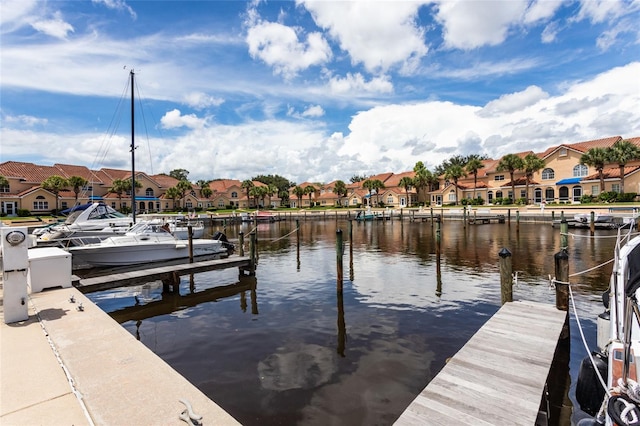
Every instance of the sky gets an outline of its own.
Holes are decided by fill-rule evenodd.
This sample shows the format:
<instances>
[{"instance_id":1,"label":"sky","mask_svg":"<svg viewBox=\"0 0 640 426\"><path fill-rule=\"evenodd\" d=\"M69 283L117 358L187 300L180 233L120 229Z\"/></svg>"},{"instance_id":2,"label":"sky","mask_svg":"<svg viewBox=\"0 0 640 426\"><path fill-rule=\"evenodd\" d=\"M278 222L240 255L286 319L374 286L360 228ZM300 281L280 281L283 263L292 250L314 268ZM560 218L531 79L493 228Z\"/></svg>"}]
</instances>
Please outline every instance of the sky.
<instances>
[{"instance_id":1,"label":"sky","mask_svg":"<svg viewBox=\"0 0 640 426\"><path fill-rule=\"evenodd\" d=\"M453 155L479 154L493 158L525 151L541 152L551 146L616 136L640 137L640 0L509 0L351 1L78 0L68 1L2 0L0 7L0 161L25 161L42 165L71 164L99 168L131 169L130 71L135 75L135 168L152 175L185 168L191 181L225 178L243 180L260 175L279 174L294 183L342 180L348 183L351 177L410 171L420 160L431 170Z\"/></svg>"}]
</instances>

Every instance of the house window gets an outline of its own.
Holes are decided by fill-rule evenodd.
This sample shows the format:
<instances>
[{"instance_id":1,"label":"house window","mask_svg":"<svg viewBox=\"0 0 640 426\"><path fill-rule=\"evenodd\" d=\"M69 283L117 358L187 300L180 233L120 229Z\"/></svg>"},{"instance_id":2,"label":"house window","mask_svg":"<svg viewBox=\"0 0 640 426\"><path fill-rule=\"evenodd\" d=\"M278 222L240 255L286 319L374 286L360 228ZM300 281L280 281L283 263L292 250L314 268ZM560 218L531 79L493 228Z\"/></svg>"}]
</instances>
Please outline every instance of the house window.
<instances>
[{"instance_id":1,"label":"house window","mask_svg":"<svg viewBox=\"0 0 640 426\"><path fill-rule=\"evenodd\" d=\"M573 169L573 177L584 177L588 175L588 168L587 166L582 164L577 164Z\"/></svg>"},{"instance_id":2,"label":"house window","mask_svg":"<svg viewBox=\"0 0 640 426\"><path fill-rule=\"evenodd\" d=\"M555 178L555 173L553 169L549 168L545 168L542 172L542 176L541 176L543 180L550 180Z\"/></svg>"},{"instance_id":3,"label":"house window","mask_svg":"<svg viewBox=\"0 0 640 426\"><path fill-rule=\"evenodd\" d=\"M358 200L355 198L352 199L352 204L355 205L359 204L358 203Z\"/></svg>"},{"instance_id":4,"label":"house window","mask_svg":"<svg viewBox=\"0 0 640 426\"><path fill-rule=\"evenodd\" d=\"M393 201L393 196L389 195L387 199L387 204L393 204L394 200Z\"/></svg>"},{"instance_id":5,"label":"house window","mask_svg":"<svg viewBox=\"0 0 640 426\"><path fill-rule=\"evenodd\" d=\"M620 193L620 184L616 183L612 184L612 192Z\"/></svg>"},{"instance_id":6,"label":"house window","mask_svg":"<svg viewBox=\"0 0 640 426\"><path fill-rule=\"evenodd\" d=\"M496 198L502 198L503 196L503 195L502 191L496 191Z\"/></svg>"},{"instance_id":7,"label":"house window","mask_svg":"<svg viewBox=\"0 0 640 426\"><path fill-rule=\"evenodd\" d=\"M496 175L494 178L495 181L503 181L505 180L505 176L503 175Z\"/></svg>"},{"instance_id":8,"label":"house window","mask_svg":"<svg viewBox=\"0 0 640 426\"><path fill-rule=\"evenodd\" d=\"M236 193L235 191L231 193L231 198L238 198L238 196L237 191Z\"/></svg>"},{"instance_id":9,"label":"house window","mask_svg":"<svg viewBox=\"0 0 640 426\"><path fill-rule=\"evenodd\" d=\"M563 148L560 148L559 152L559 156L562 157L567 156L567 149L565 147L561 147Z\"/></svg>"},{"instance_id":10,"label":"house window","mask_svg":"<svg viewBox=\"0 0 640 426\"><path fill-rule=\"evenodd\" d=\"M553 188L547 188L545 191L545 198L546 202L553 202L555 198L555 192Z\"/></svg>"},{"instance_id":11,"label":"house window","mask_svg":"<svg viewBox=\"0 0 640 426\"><path fill-rule=\"evenodd\" d=\"M526 190L521 190L520 194L520 198L525 198L527 197Z\"/></svg>"},{"instance_id":12,"label":"house window","mask_svg":"<svg viewBox=\"0 0 640 426\"><path fill-rule=\"evenodd\" d=\"M592 185L591 190L591 194L594 196L598 196L600 193L600 185Z\"/></svg>"},{"instance_id":13,"label":"house window","mask_svg":"<svg viewBox=\"0 0 640 426\"><path fill-rule=\"evenodd\" d=\"M9 185L3 185L5 186L0 186L0 192L7 193L11 192L10 191L10 189Z\"/></svg>"},{"instance_id":14,"label":"house window","mask_svg":"<svg viewBox=\"0 0 640 426\"><path fill-rule=\"evenodd\" d=\"M492 191L488 191L487 196L487 200L490 205L493 201L493 193Z\"/></svg>"},{"instance_id":15,"label":"house window","mask_svg":"<svg viewBox=\"0 0 640 426\"><path fill-rule=\"evenodd\" d=\"M145 191L145 196L150 197L154 197L154 192L152 188L147 188Z\"/></svg>"},{"instance_id":16,"label":"house window","mask_svg":"<svg viewBox=\"0 0 640 426\"><path fill-rule=\"evenodd\" d=\"M111 207L114 209L116 209L116 204L115 202L111 202Z\"/></svg>"},{"instance_id":17,"label":"house window","mask_svg":"<svg viewBox=\"0 0 640 426\"><path fill-rule=\"evenodd\" d=\"M218 205L217 203L218 208L224 208L225 205L224 200L220 199L219 201L218 199Z\"/></svg>"},{"instance_id":18,"label":"house window","mask_svg":"<svg viewBox=\"0 0 640 426\"><path fill-rule=\"evenodd\" d=\"M448 196L448 200L451 202L455 202L456 200L456 196L455 191L450 191Z\"/></svg>"},{"instance_id":19,"label":"house window","mask_svg":"<svg viewBox=\"0 0 640 426\"><path fill-rule=\"evenodd\" d=\"M68 208L68 203L66 201L62 201L61 204L61 209L63 209L63 210Z\"/></svg>"},{"instance_id":20,"label":"house window","mask_svg":"<svg viewBox=\"0 0 640 426\"><path fill-rule=\"evenodd\" d=\"M193 208L193 205L191 201L186 201L185 206L186 208L191 209Z\"/></svg>"},{"instance_id":21,"label":"house window","mask_svg":"<svg viewBox=\"0 0 640 426\"><path fill-rule=\"evenodd\" d=\"M34 200L33 205L33 209L36 210L49 210L48 201L43 196L39 196Z\"/></svg>"},{"instance_id":22,"label":"house window","mask_svg":"<svg viewBox=\"0 0 640 426\"><path fill-rule=\"evenodd\" d=\"M190 190L190 194L195 197L196 195L195 191L193 189L191 192Z\"/></svg>"}]
</instances>

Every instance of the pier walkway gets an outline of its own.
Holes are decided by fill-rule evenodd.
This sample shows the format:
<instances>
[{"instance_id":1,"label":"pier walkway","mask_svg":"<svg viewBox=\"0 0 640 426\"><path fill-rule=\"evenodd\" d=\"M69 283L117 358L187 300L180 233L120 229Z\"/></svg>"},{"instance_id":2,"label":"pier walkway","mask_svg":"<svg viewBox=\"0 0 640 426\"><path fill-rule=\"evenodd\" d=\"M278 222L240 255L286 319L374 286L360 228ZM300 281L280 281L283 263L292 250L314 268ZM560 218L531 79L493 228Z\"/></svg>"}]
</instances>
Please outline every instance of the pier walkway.
<instances>
[{"instance_id":1,"label":"pier walkway","mask_svg":"<svg viewBox=\"0 0 640 426\"><path fill-rule=\"evenodd\" d=\"M518 425L535 426L550 368L567 313L550 305L530 302L509 302L504 305L463 347L445 366L410 405L394 424L398 426L429 425L471 425L475 426Z\"/></svg>"}]
</instances>

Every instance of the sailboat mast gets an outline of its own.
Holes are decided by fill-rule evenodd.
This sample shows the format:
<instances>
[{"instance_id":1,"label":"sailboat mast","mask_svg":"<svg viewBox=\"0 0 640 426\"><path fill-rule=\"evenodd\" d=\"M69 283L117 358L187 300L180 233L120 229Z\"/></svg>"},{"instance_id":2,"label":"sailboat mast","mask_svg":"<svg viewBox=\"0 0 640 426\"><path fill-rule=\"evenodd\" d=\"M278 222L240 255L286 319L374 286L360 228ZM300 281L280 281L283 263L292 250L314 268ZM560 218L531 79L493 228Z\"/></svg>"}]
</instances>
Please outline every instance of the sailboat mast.
<instances>
[{"instance_id":1,"label":"sailboat mast","mask_svg":"<svg viewBox=\"0 0 640 426\"><path fill-rule=\"evenodd\" d=\"M136 208L135 191L136 187L135 176L135 133L134 94L134 70L130 70L131 84L131 148L130 146L131 156L132 173L131 178L131 197L132 217L132 221L135 225L136 221Z\"/></svg>"}]
</instances>

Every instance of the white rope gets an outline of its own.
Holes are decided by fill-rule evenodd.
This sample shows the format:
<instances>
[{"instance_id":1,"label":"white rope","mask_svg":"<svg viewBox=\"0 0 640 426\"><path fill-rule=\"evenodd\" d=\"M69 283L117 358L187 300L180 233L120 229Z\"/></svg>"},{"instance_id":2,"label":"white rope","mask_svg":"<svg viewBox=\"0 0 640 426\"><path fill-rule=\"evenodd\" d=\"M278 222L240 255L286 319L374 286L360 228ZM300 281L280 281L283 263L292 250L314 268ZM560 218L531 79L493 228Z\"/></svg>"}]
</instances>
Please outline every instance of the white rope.
<instances>
[{"instance_id":1,"label":"white rope","mask_svg":"<svg viewBox=\"0 0 640 426\"><path fill-rule=\"evenodd\" d=\"M571 285L568 286L569 294L574 315L583 344L588 355L591 363L601 385L605 391L609 398L611 394L595 363L595 361L591 352L589 349L586 339L584 335L580 321L577 311Z\"/></svg>"},{"instance_id":2,"label":"white rope","mask_svg":"<svg viewBox=\"0 0 640 426\"><path fill-rule=\"evenodd\" d=\"M614 261L615 260L613 257L612 259L593 267L583 271L575 273L569 275L569 277L578 276L585 273L590 272L594 270L604 266Z\"/></svg>"},{"instance_id":3,"label":"white rope","mask_svg":"<svg viewBox=\"0 0 640 426\"><path fill-rule=\"evenodd\" d=\"M281 237L271 241L271 243L274 243L279 241L289 236L295 232L298 231L299 227L298 227L294 229L294 230L287 234Z\"/></svg>"}]
</instances>

